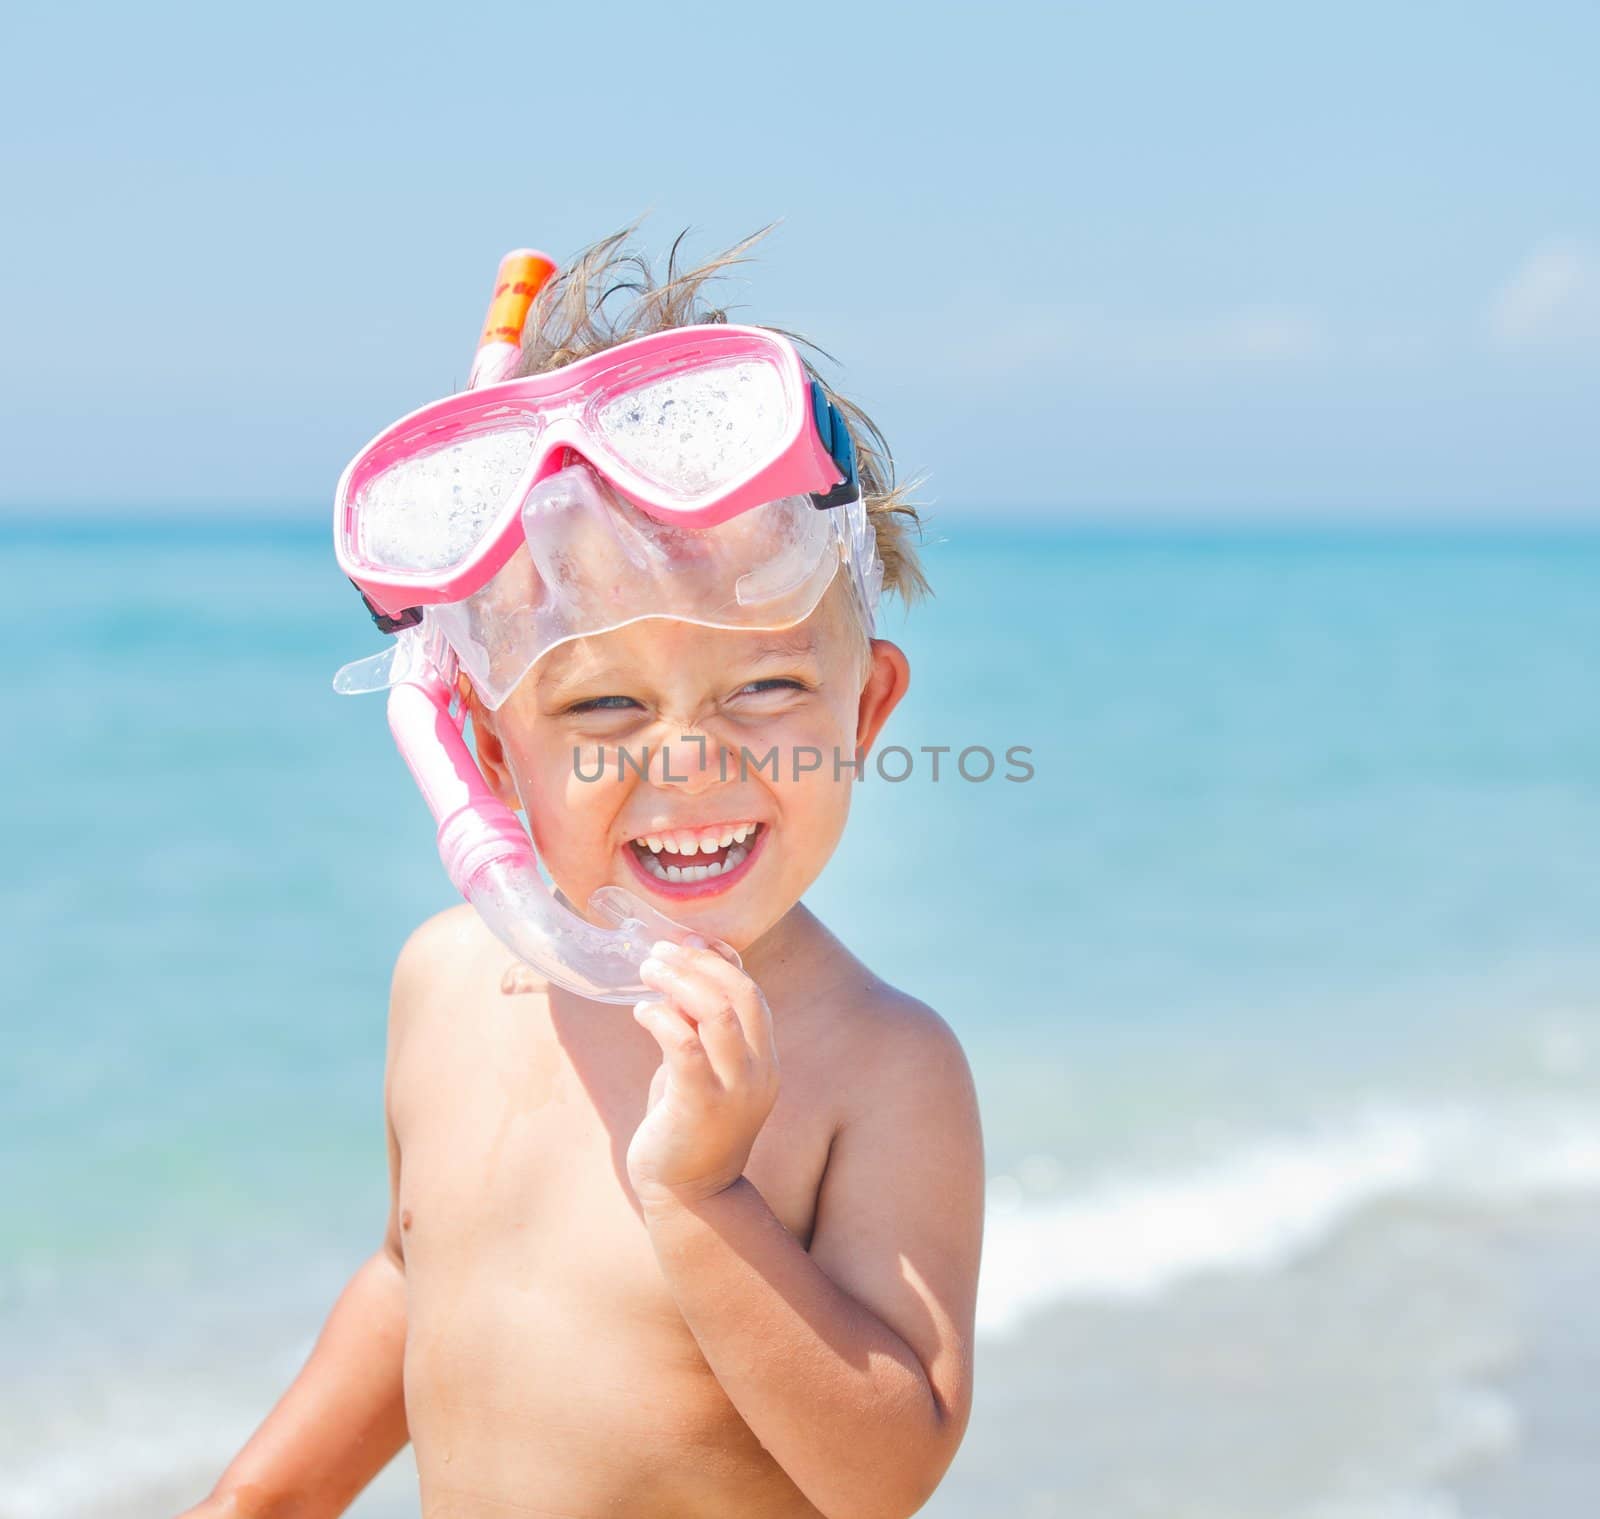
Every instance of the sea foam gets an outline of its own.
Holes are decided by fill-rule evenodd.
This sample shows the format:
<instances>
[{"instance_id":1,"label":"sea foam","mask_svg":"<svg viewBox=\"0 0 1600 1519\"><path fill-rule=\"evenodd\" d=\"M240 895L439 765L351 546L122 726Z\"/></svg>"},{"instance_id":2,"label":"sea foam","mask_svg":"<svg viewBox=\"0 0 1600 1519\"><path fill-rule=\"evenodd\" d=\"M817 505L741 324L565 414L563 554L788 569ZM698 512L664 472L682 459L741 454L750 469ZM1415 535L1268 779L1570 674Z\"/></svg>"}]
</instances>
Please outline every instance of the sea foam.
<instances>
[{"instance_id":1,"label":"sea foam","mask_svg":"<svg viewBox=\"0 0 1600 1519\"><path fill-rule=\"evenodd\" d=\"M1490 1110L1467 1107L1372 1109L1295 1134L1268 1136L1192 1170L1104 1178L1046 1201L1021 1201L1003 1184L988 1212L978 1306L979 1333L1006 1334L1046 1303L1071 1298L1135 1298L1151 1296L1206 1270L1275 1270L1306 1254L1364 1208L1397 1197L1494 1207L1600 1189L1600 1123L1586 1110L1543 1104Z\"/></svg>"}]
</instances>

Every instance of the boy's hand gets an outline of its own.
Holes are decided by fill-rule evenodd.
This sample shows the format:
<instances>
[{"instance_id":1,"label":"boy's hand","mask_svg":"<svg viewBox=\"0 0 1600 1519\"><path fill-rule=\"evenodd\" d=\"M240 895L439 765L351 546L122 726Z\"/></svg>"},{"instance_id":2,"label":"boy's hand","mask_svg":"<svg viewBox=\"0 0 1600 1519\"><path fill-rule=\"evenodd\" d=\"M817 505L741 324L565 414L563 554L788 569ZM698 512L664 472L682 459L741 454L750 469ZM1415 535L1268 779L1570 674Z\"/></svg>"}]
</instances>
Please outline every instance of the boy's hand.
<instances>
[{"instance_id":1,"label":"boy's hand","mask_svg":"<svg viewBox=\"0 0 1600 1519\"><path fill-rule=\"evenodd\" d=\"M749 976L706 946L704 940L693 936L686 944L657 943L640 968L640 979L662 996L636 1004L633 1017L660 1043L664 1057L651 1082L646 1115L630 1143L627 1160L630 1181L643 1204L699 1200L730 1187L741 1176L756 1137L776 1101L779 1083L770 1012L763 994Z\"/></svg>"}]
</instances>

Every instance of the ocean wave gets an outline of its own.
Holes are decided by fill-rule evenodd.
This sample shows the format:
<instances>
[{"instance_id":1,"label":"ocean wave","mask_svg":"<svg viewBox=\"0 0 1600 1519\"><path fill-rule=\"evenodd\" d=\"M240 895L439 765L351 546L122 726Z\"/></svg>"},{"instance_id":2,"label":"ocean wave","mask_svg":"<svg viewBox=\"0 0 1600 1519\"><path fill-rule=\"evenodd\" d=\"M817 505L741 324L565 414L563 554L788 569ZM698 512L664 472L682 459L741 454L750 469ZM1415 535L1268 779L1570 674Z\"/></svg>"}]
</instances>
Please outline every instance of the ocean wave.
<instances>
[{"instance_id":1,"label":"ocean wave","mask_svg":"<svg viewBox=\"0 0 1600 1519\"><path fill-rule=\"evenodd\" d=\"M1388 1200L1409 1198L1497 1206L1600 1190L1600 1122L1590 1112L1546 1105L1492 1109L1448 1107L1369 1110L1295 1134L1268 1136L1196 1167L1159 1174L1111 1177L1045 1201L1018 1201L1007 1187L988 1210L978 1305L979 1333L1006 1334L1047 1303L1074 1298L1136 1298L1155 1295L1202 1271L1278 1269L1305 1255L1363 1209Z\"/></svg>"}]
</instances>

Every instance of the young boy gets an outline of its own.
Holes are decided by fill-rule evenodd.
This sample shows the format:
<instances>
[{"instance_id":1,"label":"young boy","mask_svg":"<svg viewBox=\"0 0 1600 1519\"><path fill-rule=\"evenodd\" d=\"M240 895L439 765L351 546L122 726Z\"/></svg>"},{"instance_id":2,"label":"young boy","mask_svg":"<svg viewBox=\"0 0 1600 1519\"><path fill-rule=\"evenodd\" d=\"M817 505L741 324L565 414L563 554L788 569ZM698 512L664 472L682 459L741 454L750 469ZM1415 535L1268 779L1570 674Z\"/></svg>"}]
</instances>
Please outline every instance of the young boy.
<instances>
[{"instance_id":1,"label":"young boy","mask_svg":"<svg viewBox=\"0 0 1600 1519\"><path fill-rule=\"evenodd\" d=\"M871 637L857 586L839 572L804 619L786 628L735 628L655 616L556 644L495 707L463 676L480 770L500 801L526 811L544 864L570 904L620 885L694 933L684 944L658 943L637 973L651 995L628 1009L590 1001L522 966L466 905L419 926L400 952L391 991L386 1088L391 1204L385 1241L344 1289L304 1370L192 1516L335 1516L410 1439L427 1519L763 1516L902 1519L926 1501L954 1455L968 1417L982 1204L982 1146L969 1070L952 1032L932 1011L876 978L800 902L838 844L849 807L853 754L869 749L909 684L907 659L892 643ZM700 286L726 259L653 286L612 239L587 253L539 299L520 372L546 372L647 333L724 319L701 303ZM906 594L921 582L881 451L861 445L860 491L885 585ZM599 306L627 271L636 299L627 322L603 321ZM853 409L854 433L877 436Z\"/></svg>"}]
</instances>

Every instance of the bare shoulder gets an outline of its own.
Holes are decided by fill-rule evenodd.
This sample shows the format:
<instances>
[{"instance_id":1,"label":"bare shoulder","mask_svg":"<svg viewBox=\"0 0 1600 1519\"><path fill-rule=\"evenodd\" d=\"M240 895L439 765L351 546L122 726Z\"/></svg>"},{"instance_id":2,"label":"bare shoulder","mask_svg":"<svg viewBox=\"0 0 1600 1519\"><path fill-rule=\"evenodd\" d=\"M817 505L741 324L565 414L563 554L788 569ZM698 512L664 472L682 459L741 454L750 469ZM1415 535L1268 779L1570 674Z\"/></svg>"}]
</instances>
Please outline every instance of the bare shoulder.
<instances>
[{"instance_id":1,"label":"bare shoulder","mask_svg":"<svg viewBox=\"0 0 1600 1519\"><path fill-rule=\"evenodd\" d=\"M476 912L465 902L433 915L417 926L406 939L397 955L392 978L389 1009L389 1038L391 1059L408 1029L439 1000L439 994L460 986L465 978L478 972L492 939Z\"/></svg>"},{"instance_id":2,"label":"bare shoulder","mask_svg":"<svg viewBox=\"0 0 1600 1519\"><path fill-rule=\"evenodd\" d=\"M845 1079L845 1092L852 1106L867 1104L877 1107L895 1098L910 1099L913 1103L952 1102L965 1107L975 1106L973 1080L965 1052L951 1024L928 1004L875 977L864 977L839 1010L837 1064Z\"/></svg>"},{"instance_id":3,"label":"bare shoulder","mask_svg":"<svg viewBox=\"0 0 1600 1519\"><path fill-rule=\"evenodd\" d=\"M424 920L408 936L397 955L393 979L393 994L396 1001L409 1002L426 993L440 978L458 972L465 958L474 958L481 950L486 931L474 910L467 903L459 903Z\"/></svg>"}]
</instances>

